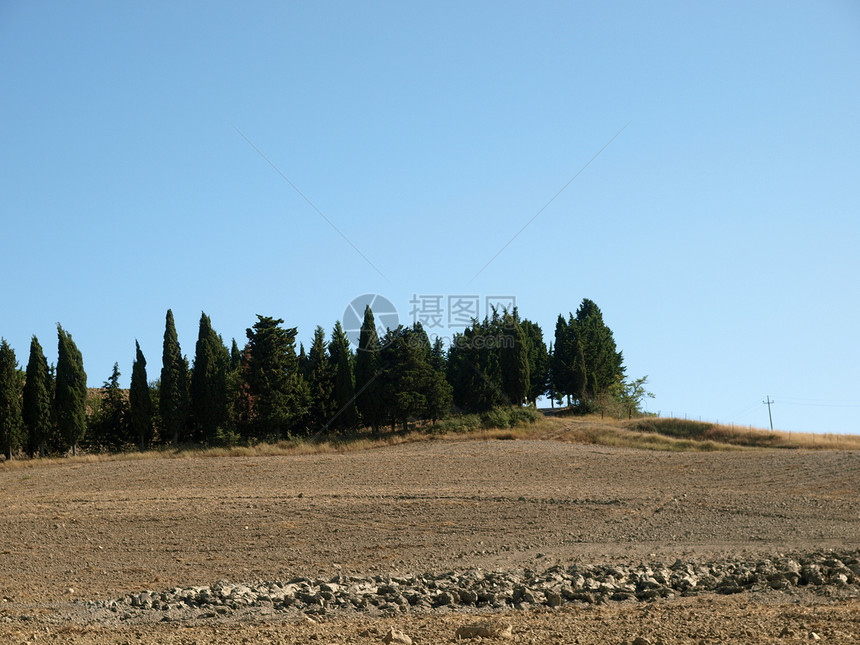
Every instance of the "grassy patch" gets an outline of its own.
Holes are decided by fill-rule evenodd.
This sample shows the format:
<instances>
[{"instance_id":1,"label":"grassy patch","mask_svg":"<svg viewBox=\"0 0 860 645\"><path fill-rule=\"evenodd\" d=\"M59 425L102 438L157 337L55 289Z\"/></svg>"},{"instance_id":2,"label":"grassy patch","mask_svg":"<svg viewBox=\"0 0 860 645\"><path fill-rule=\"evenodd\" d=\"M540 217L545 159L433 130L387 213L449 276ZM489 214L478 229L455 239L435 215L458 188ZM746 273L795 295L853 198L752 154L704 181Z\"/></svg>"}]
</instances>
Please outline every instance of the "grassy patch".
<instances>
[{"instance_id":1,"label":"grassy patch","mask_svg":"<svg viewBox=\"0 0 860 645\"><path fill-rule=\"evenodd\" d=\"M633 432L654 434L681 439L700 442L705 441L737 447L795 449L834 449L843 450L860 449L860 436L850 435L773 432L755 428L748 428L669 418L659 418L649 417L626 422L627 427Z\"/></svg>"},{"instance_id":2,"label":"grassy patch","mask_svg":"<svg viewBox=\"0 0 860 645\"><path fill-rule=\"evenodd\" d=\"M377 436L365 428L349 434L326 437L298 437L271 443L206 447L190 445L178 448L164 446L143 452L108 453L38 459L18 459L0 462L0 470L35 468L39 466L81 464L103 461L152 459L182 459L327 454L376 449L401 444L428 441L511 440L548 440L626 448L676 452L685 451L703 452L768 448L773 449L860 450L860 436L776 432L678 419L649 417L631 420L603 419L596 415L574 416L555 415L545 416L532 408L499 408L483 415L471 414L447 417L435 423L413 423L409 432L387 430Z\"/></svg>"}]
</instances>

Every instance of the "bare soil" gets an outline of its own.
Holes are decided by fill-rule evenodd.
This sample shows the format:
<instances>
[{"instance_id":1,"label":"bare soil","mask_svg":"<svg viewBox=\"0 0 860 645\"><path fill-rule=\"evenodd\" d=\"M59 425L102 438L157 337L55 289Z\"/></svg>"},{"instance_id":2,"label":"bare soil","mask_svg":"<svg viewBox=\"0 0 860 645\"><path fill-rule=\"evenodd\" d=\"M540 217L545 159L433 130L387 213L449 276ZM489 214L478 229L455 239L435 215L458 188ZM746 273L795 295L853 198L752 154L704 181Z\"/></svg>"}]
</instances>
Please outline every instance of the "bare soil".
<instances>
[{"instance_id":1,"label":"bare soil","mask_svg":"<svg viewBox=\"0 0 860 645\"><path fill-rule=\"evenodd\" d=\"M183 624L134 624L88 620L79 600L117 598L133 591L229 581L288 580L297 576L390 575L470 569L540 569L554 564L766 558L780 554L860 548L860 453L844 451L750 451L719 453L668 453L578 445L552 441L437 441L346 453L244 458L169 458L59 463L0 469L0 642L161 643L209 643L379 642L389 625L405 631L416 643L453 642L456 629L476 617L457 613L371 618L332 615L296 623L265 615ZM513 624L514 642L621 643L640 637L667 643L732 642L764 643L818 637L829 642L860 643L860 599L849 594L836 597L797 591L685 598L510 612L493 616Z\"/></svg>"}]
</instances>

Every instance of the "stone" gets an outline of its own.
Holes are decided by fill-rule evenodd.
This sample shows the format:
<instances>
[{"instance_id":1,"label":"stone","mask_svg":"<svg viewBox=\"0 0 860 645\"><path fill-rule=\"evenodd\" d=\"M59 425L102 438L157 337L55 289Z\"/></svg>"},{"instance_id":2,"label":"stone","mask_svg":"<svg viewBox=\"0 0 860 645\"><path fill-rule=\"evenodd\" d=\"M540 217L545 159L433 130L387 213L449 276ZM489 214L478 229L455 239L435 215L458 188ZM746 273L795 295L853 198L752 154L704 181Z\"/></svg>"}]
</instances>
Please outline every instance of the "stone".
<instances>
[{"instance_id":1,"label":"stone","mask_svg":"<svg viewBox=\"0 0 860 645\"><path fill-rule=\"evenodd\" d=\"M545 600L546 604L550 607L559 607L562 603L562 596L557 592L551 590L545 591Z\"/></svg>"},{"instance_id":2,"label":"stone","mask_svg":"<svg viewBox=\"0 0 860 645\"><path fill-rule=\"evenodd\" d=\"M458 639L488 638L495 639L510 639L513 637L512 624L505 622L498 622L489 621L481 623L466 625L457 629L454 636Z\"/></svg>"},{"instance_id":3,"label":"stone","mask_svg":"<svg viewBox=\"0 0 860 645\"><path fill-rule=\"evenodd\" d=\"M384 643L388 644L393 643L397 645L412 645L413 642L411 638L403 632L392 627L385 633L382 639Z\"/></svg>"}]
</instances>

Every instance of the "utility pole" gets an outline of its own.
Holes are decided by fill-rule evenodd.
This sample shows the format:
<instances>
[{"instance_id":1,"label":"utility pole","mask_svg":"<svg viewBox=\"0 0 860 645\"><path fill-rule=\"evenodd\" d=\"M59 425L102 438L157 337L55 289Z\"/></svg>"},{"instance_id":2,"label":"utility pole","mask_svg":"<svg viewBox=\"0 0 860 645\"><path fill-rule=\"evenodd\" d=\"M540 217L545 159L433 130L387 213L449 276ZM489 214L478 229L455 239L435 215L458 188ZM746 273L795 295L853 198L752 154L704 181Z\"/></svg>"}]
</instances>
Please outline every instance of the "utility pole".
<instances>
[{"instance_id":1,"label":"utility pole","mask_svg":"<svg viewBox=\"0 0 860 645\"><path fill-rule=\"evenodd\" d=\"M766 401L763 401L763 404L767 404L768 408L769 417L770 423L770 427L771 433L773 430L773 426L771 410L771 405L775 403L775 401L770 400L769 395L767 395Z\"/></svg>"}]
</instances>

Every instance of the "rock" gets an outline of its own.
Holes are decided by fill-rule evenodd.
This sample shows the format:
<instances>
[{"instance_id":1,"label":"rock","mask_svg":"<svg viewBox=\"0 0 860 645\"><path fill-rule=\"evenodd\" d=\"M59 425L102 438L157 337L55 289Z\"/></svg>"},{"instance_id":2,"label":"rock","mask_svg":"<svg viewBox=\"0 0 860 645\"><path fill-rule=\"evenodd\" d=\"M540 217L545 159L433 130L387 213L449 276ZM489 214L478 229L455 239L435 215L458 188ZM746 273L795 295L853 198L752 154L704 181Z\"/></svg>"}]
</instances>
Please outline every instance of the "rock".
<instances>
[{"instance_id":1,"label":"rock","mask_svg":"<svg viewBox=\"0 0 860 645\"><path fill-rule=\"evenodd\" d=\"M413 641L410 637L401 631L391 627L382 638L383 642L387 644L394 643L400 645L412 645Z\"/></svg>"},{"instance_id":2,"label":"rock","mask_svg":"<svg viewBox=\"0 0 860 645\"><path fill-rule=\"evenodd\" d=\"M490 621L481 623L468 625L458 628L455 633L456 639L488 638L503 639L511 639L513 635L511 623L502 622L495 622Z\"/></svg>"},{"instance_id":3,"label":"rock","mask_svg":"<svg viewBox=\"0 0 860 645\"><path fill-rule=\"evenodd\" d=\"M649 639L642 637L636 637L631 643L631 645L652 645L652 643Z\"/></svg>"},{"instance_id":4,"label":"rock","mask_svg":"<svg viewBox=\"0 0 860 645\"><path fill-rule=\"evenodd\" d=\"M821 637L815 632L809 632L809 639L815 641L820 641Z\"/></svg>"},{"instance_id":5,"label":"rock","mask_svg":"<svg viewBox=\"0 0 860 645\"><path fill-rule=\"evenodd\" d=\"M563 601L561 594L553 590L547 590L544 595L546 604L550 607L560 607Z\"/></svg>"},{"instance_id":6,"label":"rock","mask_svg":"<svg viewBox=\"0 0 860 645\"><path fill-rule=\"evenodd\" d=\"M442 606L449 605L455 602L455 598L451 593L447 592L440 592L435 598L434 604L438 606Z\"/></svg>"}]
</instances>

